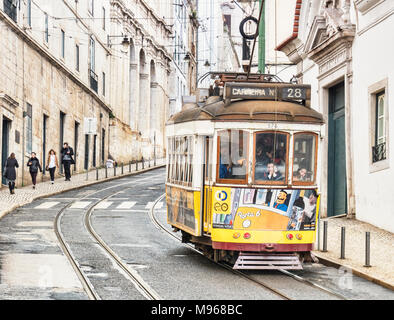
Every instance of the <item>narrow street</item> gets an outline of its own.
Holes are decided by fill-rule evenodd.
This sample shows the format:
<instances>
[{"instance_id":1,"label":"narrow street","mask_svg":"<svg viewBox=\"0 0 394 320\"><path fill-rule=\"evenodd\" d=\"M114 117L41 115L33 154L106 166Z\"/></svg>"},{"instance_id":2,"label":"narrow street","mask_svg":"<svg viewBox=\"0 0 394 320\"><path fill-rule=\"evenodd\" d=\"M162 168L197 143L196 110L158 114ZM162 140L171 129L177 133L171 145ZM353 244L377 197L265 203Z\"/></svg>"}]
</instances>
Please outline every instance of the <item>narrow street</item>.
<instances>
[{"instance_id":1,"label":"narrow street","mask_svg":"<svg viewBox=\"0 0 394 320\"><path fill-rule=\"evenodd\" d=\"M0 242L1 248L0 263L0 299L61 299L84 300L90 299L119 300L169 299L180 300L188 299L199 300L265 300L288 299L368 299L394 299L394 294L389 290L357 277L351 275L351 287L345 288L350 279L341 280L341 275L336 269L317 264L304 266L304 270L296 273L311 283L304 283L277 271L254 271L244 272L247 277L235 273L211 261L156 227L150 216L151 211L162 227L167 228L165 203L161 200L155 203L164 193L165 169L157 169L152 171L103 183L37 200L19 209L3 218L0 225ZM55 227L70 254L70 259L65 255L55 231ZM78 276L69 259L75 261L83 276ZM89 294L79 277L83 277L93 294ZM119 259L119 264L106 250L103 244ZM318 284L329 292L310 284Z\"/></svg>"}]
</instances>

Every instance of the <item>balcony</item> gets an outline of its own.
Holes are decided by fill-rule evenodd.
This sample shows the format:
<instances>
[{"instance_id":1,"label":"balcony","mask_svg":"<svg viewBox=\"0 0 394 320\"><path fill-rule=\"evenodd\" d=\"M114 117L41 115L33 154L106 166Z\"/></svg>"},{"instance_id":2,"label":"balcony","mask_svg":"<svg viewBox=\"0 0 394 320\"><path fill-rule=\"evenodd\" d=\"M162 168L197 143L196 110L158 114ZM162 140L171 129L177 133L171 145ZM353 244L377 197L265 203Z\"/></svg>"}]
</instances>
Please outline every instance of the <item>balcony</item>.
<instances>
[{"instance_id":1,"label":"balcony","mask_svg":"<svg viewBox=\"0 0 394 320\"><path fill-rule=\"evenodd\" d=\"M90 88L96 92L97 94L98 92L98 77L93 70L89 69L90 77Z\"/></svg>"},{"instance_id":2,"label":"balcony","mask_svg":"<svg viewBox=\"0 0 394 320\"><path fill-rule=\"evenodd\" d=\"M372 162L375 163L386 159L386 144L385 142L372 147Z\"/></svg>"}]
</instances>

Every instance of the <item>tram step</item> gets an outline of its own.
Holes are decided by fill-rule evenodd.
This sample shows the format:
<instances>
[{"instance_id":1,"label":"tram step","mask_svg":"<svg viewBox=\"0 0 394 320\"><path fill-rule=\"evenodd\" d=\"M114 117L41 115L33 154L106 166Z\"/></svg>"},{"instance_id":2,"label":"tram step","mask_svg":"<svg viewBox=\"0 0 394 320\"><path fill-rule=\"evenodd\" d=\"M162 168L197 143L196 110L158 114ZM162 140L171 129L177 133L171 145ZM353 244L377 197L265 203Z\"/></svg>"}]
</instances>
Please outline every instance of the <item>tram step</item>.
<instances>
[{"instance_id":1,"label":"tram step","mask_svg":"<svg viewBox=\"0 0 394 320\"><path fill-rule=\"evenodd\" d=\"M256 270L260 269L271 270L276 270L280 269L289 270L303 270L302 265L297 254L274 254L258 253L244 252L240 252L238 259L234 265L233 269L252 269Z\"/></svg>"}]
</instances>

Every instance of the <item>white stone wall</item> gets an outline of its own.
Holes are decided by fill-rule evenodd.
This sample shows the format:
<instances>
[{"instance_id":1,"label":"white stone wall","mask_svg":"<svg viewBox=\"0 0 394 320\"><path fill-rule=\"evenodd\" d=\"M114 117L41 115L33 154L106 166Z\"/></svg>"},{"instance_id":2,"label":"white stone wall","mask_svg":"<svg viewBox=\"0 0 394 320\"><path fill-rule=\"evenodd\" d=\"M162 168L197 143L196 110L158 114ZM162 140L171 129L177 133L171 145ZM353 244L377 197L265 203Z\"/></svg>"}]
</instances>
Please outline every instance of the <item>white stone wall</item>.
<instances>
[{"instance_id":1,"label":"white stone wall","mask_svg":"<svg viewBox=\"0 0 394 320\"><path fill-rule=\"evenodd\" d=\"M12 120L10 130L8 153L15 152L20 165L17 181L18 185L29 183L30 179L26 165L29 154L26 153L27 137L27 120L25 116L28 102L32 107L32 149L42 162L51 148L58 153L60 149L60 111L65 114L63 141L67 141L75 149L77 162L75 168L78 172L84 169L85 142L84 129L84 117L93 117L97 119L96 138L96 166L101 165L102 154L107 158L109 141L109 106L107 102L108 96L102 94L100 73L104 72L109 76L109 67L105 45L105 31L96 32L91 28L100 29L95 24L101 24L95 19L88 19L87 7L82 7L87 1L79 1L77 11L73 1L44 1L36 0L32 2L31 27L28 22L27 1L21 1L21 6L17 8L18 19L16 24L3 12L3 1L0 6L0 28L1 32L0 43L0 108L3 119ZM90 35L96 40L96 71L99 75L98 94L90 88L89 69L89 39ZM90 136L88 168L93 168L93 137ZM80 45L80 65L79 72L76 68L75 43ZM46 149L44 155L43 144L43 121L46 115ZM44 12L48 13L48 43L45 39L45 25ZM61 53L61 29L65 32L64 58ZM104 149L101 148L102 130L105 129L105 142ZM97 5L108 6L107 1L95 1ZM79 123L78 137L75 136L75 122ZM16 136L19 131L19 143ZM75 140L79 141L76 149Z\"/></svg>"},{"instance_id":2,"label":"white stone wall","mask_svg":"<svg viewBox=\"0 0 394 320\"><path fill-rule=\"evenodd\" d=\"M358 11L358 33L353 48L353 70L354 74L352 102L354 115L352 122L354 130L353 138L355 154L354 160L355 172L356 202L356 215L357 219L370 223L384 229L394 232L394 193L393 189L394 173L394 113L391 108L394 104L394 61L391 56L394 49L394 43L388 40L388 36L394 28L394 4L391 0L386 2L363 14ZM386 103L388 107L388 116L386 130L388 140L386 144L388 160L386 165L381 168L373 168L370 158L371 152L371 146L370 142L372 133L371 122L372 113L371 109L369 89L383 81L387 81L386 94Z\"/></svg>"}]
</instances>

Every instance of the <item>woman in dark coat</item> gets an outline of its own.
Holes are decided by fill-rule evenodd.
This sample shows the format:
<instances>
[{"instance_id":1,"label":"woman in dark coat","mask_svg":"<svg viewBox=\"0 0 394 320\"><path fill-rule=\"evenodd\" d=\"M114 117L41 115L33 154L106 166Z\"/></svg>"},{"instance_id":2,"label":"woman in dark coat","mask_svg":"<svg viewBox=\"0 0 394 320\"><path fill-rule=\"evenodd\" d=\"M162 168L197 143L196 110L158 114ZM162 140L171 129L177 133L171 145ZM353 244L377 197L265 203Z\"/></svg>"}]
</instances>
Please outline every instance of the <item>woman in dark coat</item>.
<instances>
[{"instance_id":1,"label":"woman in dark coat","mask_svg":"<svg viewBox=\"0 0 394 320\"><path fill-rule=\"evenodd\" d=\"M33 185L33 189L35 189L37 173L39 169L41 173L42 172L42 168L38 159L35 152L32 152L31 156L32 157L28 160L27 165L29 168L30 173L32 180Z\"/></svg>"},{"instance_id":2,"label":"woman in dark coat","mask_svg":"<svg viewBox=\"0 0 394 320\"><path fill-rule=\"evenodd\" d=\"M3 174L7 181L10 191L11 194L14 194L16 176L16 172L15 168L19 168L19 165L15 157L15 153L11 153L10 157L6 160L5 166L5 170Z\"/></svg>"}]
</instances>

